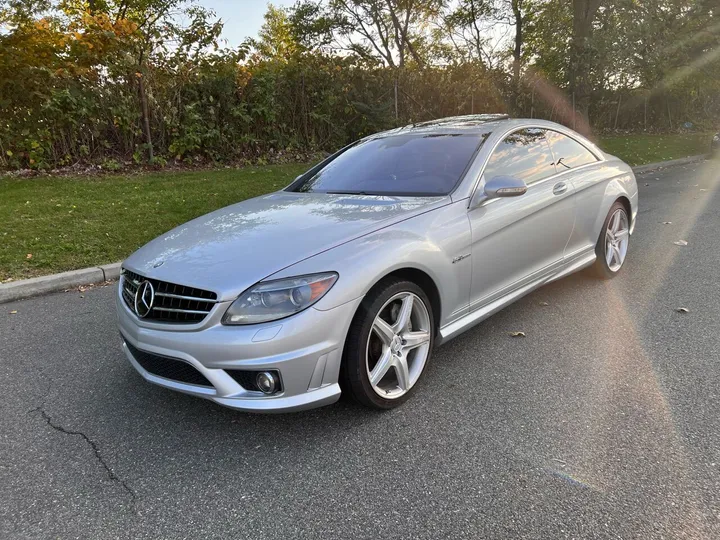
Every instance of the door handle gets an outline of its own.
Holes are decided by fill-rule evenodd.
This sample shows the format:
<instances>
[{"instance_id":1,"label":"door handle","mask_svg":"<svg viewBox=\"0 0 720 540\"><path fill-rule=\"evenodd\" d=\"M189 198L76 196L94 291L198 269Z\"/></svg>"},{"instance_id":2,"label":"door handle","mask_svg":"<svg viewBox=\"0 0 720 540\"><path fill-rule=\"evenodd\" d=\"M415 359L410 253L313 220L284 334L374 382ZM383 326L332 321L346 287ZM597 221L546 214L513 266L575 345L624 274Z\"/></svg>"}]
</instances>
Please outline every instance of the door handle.
<instances>
[{"instance_id":1,"label":"door handle","mask_svg":"<svg viewBox=\"0 0 720 540\"><path fill-rule=\"evenodd\" d=\"M560 195L566 192L568 188L567 184L564 182L560 182L556 184L555 184L553 188L553 194L556 195Z\"/></svg>"}]
</instances>

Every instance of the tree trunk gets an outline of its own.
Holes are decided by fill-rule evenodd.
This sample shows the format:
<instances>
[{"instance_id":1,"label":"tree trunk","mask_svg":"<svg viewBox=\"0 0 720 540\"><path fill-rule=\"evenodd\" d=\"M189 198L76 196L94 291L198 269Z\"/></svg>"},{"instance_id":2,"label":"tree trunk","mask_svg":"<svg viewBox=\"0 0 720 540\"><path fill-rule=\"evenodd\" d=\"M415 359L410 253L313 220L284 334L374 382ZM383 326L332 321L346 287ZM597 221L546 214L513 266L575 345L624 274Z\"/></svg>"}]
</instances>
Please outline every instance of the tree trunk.
<instances>
[{"instance_id":1,"label":"tree trunk","mask_svg":"<svg viewBox=\"0 0 720 540\"><path fill-rule=\"evenodd\" d=\"M140 72L138 79L139 85L138 83L139 96L141 105L143 128L146 143L148 151L148 158L151 163L154 161L154 153L151 134L147 95L144 80L144 75Z\"/></svg>"},{"instance_id":2,"label":"tree trunk","mask_svg":"<svg viewBox=\"0 0 720 540\"><path fill-rule=\"evenodd\" d=\"M405 53L406 46L408 51L420 68L424 68L424 63L411 41L408 34L408 27L413 6L412 1L407 7L406 15L404 23L400 22L394 7L390 0L387 0L386 2L391 18L396 36L396 44L399 50L401 61L400 67L404 67Z\"/></svg>"},{"instance_id":3,"label":"tree trunk","mask_svg":"<svg viewBox=\"0 0 720 540\"><path fill-rule=\"evenodd\" d=\"M523 19L521 10L522 6L522 0L512 0L512 9L515 21L515 33L513 57L513 81L516 88L517 89L519 85L521 68L521 59L523 40Z\"/></svg>"},{"instance_id":4,"label":"tree trunk","mask_svg":"<svg viewBox=\"0 0 720 540\"><path fill-rule=\"evenodd\" d=\"M512 96L512 106L515 110L515 113L521 116L523 115L519 101L520 91L521 58L523 41L524 38L523 33L522 0L512 0L511 4L515 25L515 32L513 56Z\"/></svg>"},{"instance_id":5,"label":"tree trunk","mask_svg":"<svg viewBox=\"0 0 720 540\"><path fill-rule=\"evenodd\" d=\"M397 71L396 74L394 84L394 100L395 116L396 124L397 126L399 116L398 111L398 84Z\"/></svg>"},{"instance_id":6,"label":"tree trunk","mask_svg":"<svg viewBox=\"0 0 720 540\"><path fill-rule=\"evenodd\" d=\"M303 72L302 76L301 103L301 108L305 141L305 145L308 149L310 146L310 138L308 126L307 109L306 98L305 79L305 75Z\"/></svg>"},{"instance_id":7,"label":"tree trunk","mask_svg":"<svg viewBox=\"0 0 720 540\"><path fill-rule=\"evenodd\" d=\"M577 108L581 118L581 126L580 131L589 136L589 120L588 116L590 101L590 63L592 59L590 40L592 36L593 22L603 0L573 0L573 30L570 51L570 90L576 97ZM574 110L572 114L577 114Z\"/></svg>"}]
</instances>

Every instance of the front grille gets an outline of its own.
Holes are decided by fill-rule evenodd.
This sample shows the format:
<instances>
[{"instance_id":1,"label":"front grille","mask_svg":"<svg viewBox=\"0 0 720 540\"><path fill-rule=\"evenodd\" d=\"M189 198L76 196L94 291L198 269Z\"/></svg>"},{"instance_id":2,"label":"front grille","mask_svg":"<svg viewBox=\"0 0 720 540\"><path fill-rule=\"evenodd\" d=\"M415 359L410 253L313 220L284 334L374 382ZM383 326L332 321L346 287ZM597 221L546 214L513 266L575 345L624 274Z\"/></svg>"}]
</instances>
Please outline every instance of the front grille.
<instances>
[{"instance_id":1,"label":"front grille","mask_svg":"<svg viewBox=\"0 0 720 540\"><path fill-rule=\"evenodd\" d=\"M126 341L124 342L135 359L145 370L154 375L167 379L179 382L212 388L213 386L204 375L187 362L181 360L158 355L138 349Z\"/></svg>"},{"instance_id":2,"label":"front grille","mask_svg":"<svg viewBox=\"0 0 720 540\"><path fill-rule=\"evenodd\" d=\"M184 323L198 323L205 319L217 301L217 295L213 292L143 277L139 274L123 269L122 295L125 302L131 310L135 313L135 295L138 287L145 281L149 281L152 285L155 293L152 309L144 319L163 322Z\"/></svg>"}]
</instances>

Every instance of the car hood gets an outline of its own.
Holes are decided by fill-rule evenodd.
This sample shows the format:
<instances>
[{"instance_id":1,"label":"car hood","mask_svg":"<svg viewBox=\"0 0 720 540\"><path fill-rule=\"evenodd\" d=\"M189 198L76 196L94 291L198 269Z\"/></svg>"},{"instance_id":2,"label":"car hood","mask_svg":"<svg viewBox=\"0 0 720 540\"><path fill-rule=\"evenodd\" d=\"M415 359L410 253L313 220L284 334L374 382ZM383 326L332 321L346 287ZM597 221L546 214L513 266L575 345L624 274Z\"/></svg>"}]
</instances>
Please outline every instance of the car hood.
<instances>
[{"instance_id":1,"label":"car hood","mask_svg":"<svg viewBox=\"0 0 720 540\"><path fill-rule=\"evenodd\" d=\"M130 256L122 266L147 277L216 292L221 300L232 300L253 284L299 261L412 216L449 203L449 197L402 197L276 192L221 209L188 222L151 241Z\"/></svg>"}]
</instances>

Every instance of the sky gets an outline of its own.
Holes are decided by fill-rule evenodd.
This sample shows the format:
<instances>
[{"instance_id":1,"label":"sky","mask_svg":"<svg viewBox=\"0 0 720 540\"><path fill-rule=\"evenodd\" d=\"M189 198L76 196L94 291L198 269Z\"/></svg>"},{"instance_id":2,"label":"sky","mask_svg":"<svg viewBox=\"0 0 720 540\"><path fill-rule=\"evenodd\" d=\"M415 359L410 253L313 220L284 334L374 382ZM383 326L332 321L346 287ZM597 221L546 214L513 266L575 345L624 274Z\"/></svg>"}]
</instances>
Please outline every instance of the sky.
<instances>
[{"instance_id":1,"label":"sky","mask_svg":"<svg viewBox=\"0 0 720 540\"><path fill-rule=\"evenodd\" d=\"M259 0L197 0L197 3L215 11L218 17L222 19L225 24L222 37L226 39L229 46L237 46L247 37L256 37L263 22L263 16L267 9L267 4L271 3L277 7L294 5L295 0Z\"/></svg>"}]
</instances>

